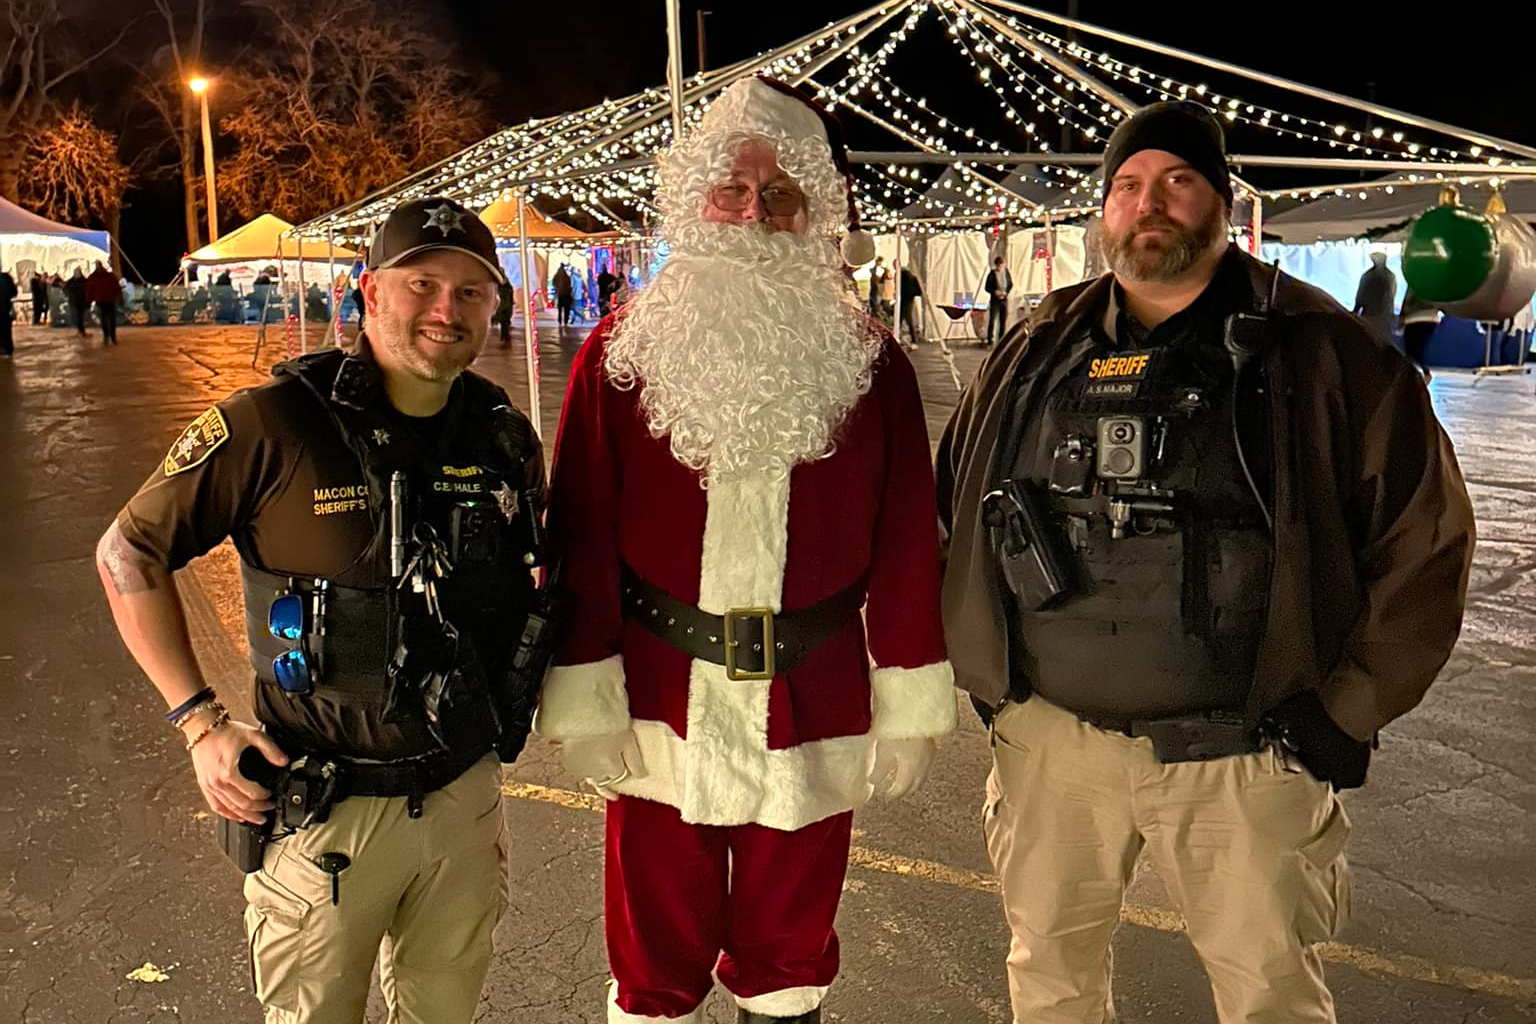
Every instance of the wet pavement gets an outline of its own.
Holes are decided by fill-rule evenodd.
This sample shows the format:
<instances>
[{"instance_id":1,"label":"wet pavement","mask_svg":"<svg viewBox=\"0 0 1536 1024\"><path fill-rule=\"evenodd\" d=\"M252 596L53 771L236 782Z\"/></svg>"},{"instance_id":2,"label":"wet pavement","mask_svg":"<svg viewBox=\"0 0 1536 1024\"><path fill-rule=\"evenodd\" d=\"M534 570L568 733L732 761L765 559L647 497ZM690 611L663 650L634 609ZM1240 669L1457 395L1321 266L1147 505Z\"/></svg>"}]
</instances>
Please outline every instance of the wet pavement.
<instances>
[{"instance_id":1,"label":"wet pavement","mask_svg":"<svg viewBox=\"0 0 1536 1024\"><path fill-rule=\"evenodd\" d=\"M162 718L162 706L117 639L91 563L95 539L186 423L223 394L260 381L287 344L281 327L270 328L254 369L255 328L124 328L115 350L44 328L18 327L17 358L0 362L0 563L6 582L0 617L0 683L7 707L0 740L0 1022L256 1021L240 919L240 875L216 850L185 752ZM1536 499L1536 400L1531 377L1482 379L1444 372L1431 387L1477 503L1480 539L1463 641L1424 704L1385 733L1366 788L1350 794L1355 919L1325 954L1341 1020L1403 1024L1536 1021ZM1006 1022L1005 931L980 838L979 799L989 760L984 733L966 714L926 787L911 801L861 810L840 922L845 967L825 1006L827 1021ZM507 775L506 815L513 842L512 907L502 923L479 1019L554 1024L601 1021L605 972L600 917L601 815L538 741ZM1117 1002L1124 1022L1214 1022L1207 983L1155 878L1145 872L1134 888L1116 943ZM190 621L209 677L228 694L244 689L238 589L227 545L181 574ZM552 438L568 364L581 338L542 327L543 429ZM914 353L935 437L956 395L947 366L935 345ZM521 341L488 351L478 366L526 403ZM956 351L962 380L973 374L981 353L968 346ZM125 977L148 961L168 977L159 983ZM736 1019L718 992L709 1002L709 1021Z\"/></svg>"}]
</instances>

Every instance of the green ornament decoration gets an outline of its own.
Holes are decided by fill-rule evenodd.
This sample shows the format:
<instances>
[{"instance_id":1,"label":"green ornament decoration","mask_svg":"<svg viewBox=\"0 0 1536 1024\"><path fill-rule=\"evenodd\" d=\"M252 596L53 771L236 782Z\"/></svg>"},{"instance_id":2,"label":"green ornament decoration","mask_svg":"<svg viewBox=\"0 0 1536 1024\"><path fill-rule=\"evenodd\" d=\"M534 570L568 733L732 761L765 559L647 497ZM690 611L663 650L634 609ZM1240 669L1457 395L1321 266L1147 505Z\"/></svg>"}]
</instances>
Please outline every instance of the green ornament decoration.
<instances>
[{"instance_id":1,"label":"green ornament decoration","mask_svg":"<svg viewBox=\"0 0 1536 1024\"><path fill-rule=\"evenodd\" d=\"M1454 316L1479 320L1501 320L1513 315L1536 294L1536 235L1523 221L1508 215L1500 194L1496 190L1482 214L1461 204L1457 188L1451 186L1442 191L1440 204L1421 215L1414 223L1404 247L1402 259L1403 276L1414 293Z\"/></svg>"}]
</instances>

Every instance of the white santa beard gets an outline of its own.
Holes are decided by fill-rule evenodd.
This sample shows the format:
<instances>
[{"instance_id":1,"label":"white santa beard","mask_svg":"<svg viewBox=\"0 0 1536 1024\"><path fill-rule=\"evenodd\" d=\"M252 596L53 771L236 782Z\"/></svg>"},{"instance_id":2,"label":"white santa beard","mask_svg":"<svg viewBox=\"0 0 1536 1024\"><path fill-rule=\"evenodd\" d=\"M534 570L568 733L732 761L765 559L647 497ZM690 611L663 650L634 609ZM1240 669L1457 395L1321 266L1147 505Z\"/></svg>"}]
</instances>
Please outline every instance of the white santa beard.
<instances>
[{"instance_id":1,"label":"white santa beard","mask_svg":"<svg viewBox=\"0 0 1536 1024\"><path fill-rule=\"evenodd\" d=\"M604 366L610 379L620 387L641 386L640 403L653 436L666 437L677 461L717 479L755 471L785 476L796 463L829 454L836 429L850 408L870 388L870 368L882 345L843 298L841 277L832 247L821 238L769 232L757 225L725 225L694 221L668 231L673 249L667 265L627 310L608 345Z\"/></svg>"}]
</instances>

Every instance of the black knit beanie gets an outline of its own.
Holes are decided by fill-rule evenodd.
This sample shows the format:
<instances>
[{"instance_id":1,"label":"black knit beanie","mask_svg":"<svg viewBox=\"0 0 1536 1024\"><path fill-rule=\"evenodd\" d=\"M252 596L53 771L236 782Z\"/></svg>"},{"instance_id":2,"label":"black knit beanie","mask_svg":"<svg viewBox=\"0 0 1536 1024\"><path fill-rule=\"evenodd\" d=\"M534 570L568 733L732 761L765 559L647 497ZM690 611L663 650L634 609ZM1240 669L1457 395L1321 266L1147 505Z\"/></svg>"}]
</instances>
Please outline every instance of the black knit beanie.
<instances>
[{"instance_id":1,"label":"black knit beanie","mask_svg":"<svg viewBox=\"0 0 1536 1024\"><path fill-rule=\"evenodd\" d=\"M1103 159L1104 199L1117 170L1130 158L1143 150L1163 150L1181 158L1210 182L1230 208L1234 199L1225 153L1224 132L1218 120L1206 106L1188 101L1170 101L1157 103L1141 108L1120 124L1110 137Z\"/></svg>"}]
</instances>

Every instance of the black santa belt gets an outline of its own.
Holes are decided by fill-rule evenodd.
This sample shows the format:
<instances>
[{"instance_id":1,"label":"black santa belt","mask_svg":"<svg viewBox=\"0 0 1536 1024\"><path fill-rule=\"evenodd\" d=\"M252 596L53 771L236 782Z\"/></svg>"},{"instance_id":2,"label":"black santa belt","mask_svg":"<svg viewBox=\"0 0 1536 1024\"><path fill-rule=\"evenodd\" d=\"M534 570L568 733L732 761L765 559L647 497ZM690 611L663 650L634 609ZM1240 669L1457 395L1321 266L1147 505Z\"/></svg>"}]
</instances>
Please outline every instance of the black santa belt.
<instances>
[{"instance_id":1,"label":"black santa belt","mask_svg":"<svg viewBox=\"0 0 1536 1024\"><path fill-rule=\"evenodd\" d=\"M730 680L766 680L789 671L831 637L842 631L863 606L867 581L862 578L849 587L805 609L779 614L766 607L731 608L723 615L713 615L674 598L657 587L639 578L626 564L621 567L624 615L673 647L697 659L724 666Z\"/></svg>"}]
</instances>

